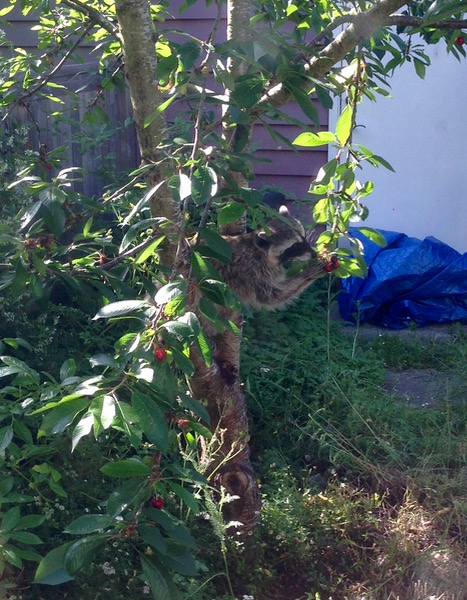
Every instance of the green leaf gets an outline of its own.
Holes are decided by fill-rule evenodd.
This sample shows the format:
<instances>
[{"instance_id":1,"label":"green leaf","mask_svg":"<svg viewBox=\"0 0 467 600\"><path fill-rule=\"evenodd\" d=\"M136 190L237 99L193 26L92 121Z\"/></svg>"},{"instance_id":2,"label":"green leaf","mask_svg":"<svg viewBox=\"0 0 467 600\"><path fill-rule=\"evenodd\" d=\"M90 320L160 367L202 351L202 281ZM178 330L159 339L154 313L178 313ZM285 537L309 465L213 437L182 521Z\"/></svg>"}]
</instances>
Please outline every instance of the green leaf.
<instances>
[{"instance_id":1,"label":"green leaf","mask_svg":"<svg viewBox=\"0 0 467 600\"><path fill-rule=\"evenodd\" d=\"M263 80L256 76L246 75L237 78L236 84L234 90L231 91L231 97L239 108L246 109L252 108L260 98L263 90Z\"/></svg>"},{"instance_id":2,"label":"green leaf","mask_svg":"<svg viewBox=\"0 0 467 600\"><path fill-rule=\"evenodd\" d=\"M178 97L178 93L175 93L166 100L159 105L155 111L146 117L144 123L144 127L146 128L164 112Z\"/></svg>"},{"instance_id":3,"label":"green leaf","mask_svg":"<svg viewBox=\"0 0 467 600\"><path fill-rule=\"evenodd\" d=\"M414 57L413 61L414 67L417 74L421 79L425 79L426 69L426 65L420 60Z\"/></svg>"},{"instance_id":4,"label":"green leaf","mask_svg":"<svg viewBox=\"0 0 467 600\"><path fill-rule=\"evenodd\" d=\"M2 477L0 480L0 496L4 496L9 493L12 489L14 485L14 478L12 477Z\"/></svg>"},{"instance_id":5,"label":"green leaf","mask_svg":"<svg viewBox=\"0 0 467 600\"><path fill-rule=\"evenodd\" d=\"M51 490L55 492L55 494L63 498L67 498L68 496L67 492L62 488L62 486L52 479L49 479L47 482Z\"/></svg>"},{"instance_id":6,"label":"green leaf","mask_svg":"<svg viewBox=\"0 0 467 600\"><path fill-rule=\"evenodd\" d=\"M199 232L201 236L207 245L209 247L217 253L224 257L226 259L230 260L232 255L232 247L218 232L211 229L205 228L200 228Z\"/></svg>"},{"instance_id":7,"label":"green leaf","mask_svg":"<svg viewBox=\"0 0 467 600\"><path fill-rule=\"evenodd\" d=\"M212 279L208 279L201 282L199 287L203 294L210 300L216 304L223 306L227 305L233 300L231 291L228 285L220 281L214 280Z\"/></svg>"},{"instance_id":8,"label":"green leaf","mask_svg":"<svg viewBox=\"0 0 467 600\"><path fill-rule=\"evenodd\" d=\"M0 17L2 17L11 12L15 7L14 3L13 5L7 6L1 9L0 10Z\"/></svg>"},{"instance_id":9,"label":"green leaf","mask_svg":"<svg viewBox=\"0 0 467 600\"><path fill-rule=\"evenodd\" d=\"M212 362L212 349L208 339L204 332L205 331L200 330L196 337L196 343L199 350L206 365L210 366Z\"/></svg>"},{"instance_id":10,"label":"green leaf","mask_svg":"<svg viewBox=\"0 0 467 600\"><path fill-rule=\"evenodd\" d=\"M78 518L64 529L64 533L80 535L85 535L106 529L114 525L115 520L112 516L97 514L87 514Z\"/></svg>"},{"instance_id":11,"label":"green leaf","mask_svg":"<svg viewBox=\"0 0 467 600\"><path fill-rule=\"evenodd\" d=\"M384 236L378 231L374 229L366 227L359 227L359 231L373 242L383 247L387 246L387 242Z\"/></svg>"},{"instance_id":12,"label":"green leaf","mask_svg":"<svg viewBox=\"0 0 467 600\"><path fill-rule=\"evenodd\" d=\"M186 527L181 523L175 521L174 517L165 511L152 508L145 509L144 514L150 521L154 521L160 525L167 533L167 535L175 541L177 546L180 544L188 548L196 548L196 543L193 537Z\"/></svg>"},{"instance_id":13,"label":"green leaf","mask_svg":"<svg viewBox=\"0 0 467 600\"><path fill-rule=\"evenodd\" d=\"M62 383L67 379L74 376L76 373L76 362L72 357L63 363L60 368L60 380Z\"/></svg>"},{"instance_id":14,"label":"green leaf","mask_svg":"<svg viewBox=\"0 0 467 600\"><path fill-rule=\"evenodd\" d=\"M290 86L290 91L305 115L314 123L318 126L319 124L319 116L318 111L311 97L304 91L298 87L294 87Z\"/></svg>"},{"instance_id":15,"label":"green leaf","mask_svg":"<svg viewBox=\"0 0 467 600\"><path fill-rule=\"evenodd\" d=\"M333 100L331 95L326 86L316 85L315 92L318 99L322 106L326 109L333 109Z\"/></svg>"},{"instance_id":16,"label":"green leaf","mask_svg":"<svg viewBox=\"0 0 467 600\"><path fill-rule=\"evenodd\" d=\"M42 211L41 215L45 223L52 233L58 238L63 232L66 220L66 215L64 210L59 202L54 201L42 207Z\"/></svg>"},{"instance_id":17,"label":"green leaf","mask_svg":"<svg viewBox=\"0 0 467 600\"><path fill-rule=\"evenodd\" d=\"M88 407L90 401L86 398L76 398L76 399L57 404L57 406L50 411L44 419L38 432L38 437L60 433L62 433L72 422L79 413Z\"/></svg>"},{"instance_id":18,"label":"green leaf","mask_svg":"<svg viewBox=\"0 0 467 600\"><path fill-rule=\"evenodd\" d=\"M244 214L244 204L237 202L230 202L222 205L218 211L218 221L219 225L225 225L236 221L242 218Z\"/></svg>"},{"instance_id":19,"label":"green leaf","mask_svg":"<svg viewBox=\"0 0 467 600\"><path fill-rule=\"evenodd\" d=\"M34 579L34 583L56 585L73 580L74 578L65 568L64 563L65 555L72 542L70 542L52 550L42 559L37 569Z\"/></svg>"},{"instance_id":20,"label":"green leaf","mask_svg":"<svg viewBox=\"0 0 467 600\"><path fill-rule=\"evenodd\" d=\"M181 396L181 401L184 406L193 413L197 416L202 419L209 424L210 420L209 414L207 410L199 401L195 399L191 396L187 394Z\"/></svg>"},{"instance_id":21,"label":"green leaf","mask_svg":"<svg viewBox=\"0 0 467 600\"><path fill-rule=\"evenodd\" d=\"M98 550L103 546L110 536L108 535L99 535L81 539L71 544L65 553L64 562L65 569L70 573L75 574L93 558Z\"/></svg>"},{"instance_id":22,"label":"green leaf","mask_svg":"<svg viewBox=\"0 0 467 600\"><path fill-rule=\"evenodd\" d=\"M208 278L214 278L219 275L213 266L202 256L200 252L193 251L191 255L191 263L193 274L198 282ZM198 247L198 249L202 249Z\"/></svg>"},{"instance_id":23,"label":"green leaf","mask_svg":"<svg viewBox=\"0 0 467 600\"><path fill-rule=\"evenodd\" d=\"M198 569L195 561L191 553L187 549L187 548L176 543L171 543L169 540L168 545L168 551L164 554L158 554L163 564L170 569L180 574L188 577L192 577L198 575Z\"/></svg>"},{"instance_id":24,"label":"green leaf","mask_svg":"<svg viewBox=\"0 0 467 600\"><path fill-rule=\"evenodd\" d=\"M179 594L168 571L153 557L148 557L144 555L140 555L143 573L151 589L154 600L179 600L180 598Z\"/></svg>"},{"instance_id":25,"label":"green leaf","mask_svg":"<svg viewBox=\"0 0 467 600\"><path fill-rule=\"evenodd\" d=\"M146 230L151 229L155 226L160 226L167 221L165 218L159 217L154 217L139 221L130 227L124 236L121 242L119 250L120 253L124 252L136 237L141 230Z\"/></svg>"},{"instance_id":26,"label":"green leaf","mask_svg":"<svg viewBox=\"0 0 467 600\"><path fill-rule=\"evenodd\" d=\"M122 316L128 314L144 307L147 307L148 305L147 301L133 300L125 300L111 303L102 307L96 314L92 319L95 320L102 318L109 318Z\"/></svg>"},{"instance_id":27,"label":"green leaf","mask_svg":"<svg viewBox=\"0 0 467 600\"><path fill-rule=\"evenodd\" d=\"M459 15L467 9L467 0L451 0L450 2L445 0L436 0L427 8L425 15L424 24L425 26L433 22L450 18L454 15Z\"/></svg>"},{"instance_id":28,"label":"green leaf","mask_svg":"<svg viewBox=\"0 0 467 600\"><path fill-rule=\"evenodd\" d=\"M31 368L24 362L14 357L10 356L1 356L0 358L3 362L9 369L9 374L19 373L23 375L29 379L34 383L38 384L40 380L40 376L38 372Z\"/></svg>"},{"instance_id":29,"label":"green leaf","mask_svg":"<svg viewBox=\"0 0 467 600\"><path fill-rule=\"evenodd\" d=\"M84 414L74 429L72 435L72 452L74 451L80 440L91 432L94 422L94 417L93 413L88 411L88 412Z\"/></svg>"},{"instance_id":30,"label":"green leaf","mask_svg":"<svg viewBox=\"0 0 467 600\"><path fill-rule=\"evenodd\" d=\"M116 413L116 402L114 397L110 395L105 395L105 396L94 399L89 409L92 413L98 423L102 428L104 430L108 429L113 423Z\"/></svg>"},{"instance_id":31,"label":"green leaf","mask_svg":"<svg viewBox=\"0 0 467 600\"><path fill-rule=\"evenodd\" d=\"M341 146L345 146L345 145L349 140L351 134L353 122L353 108L349 103L344 109L340 115L337 121L336 126L336 136Z\"/></svg>"},{"instance_id":32,"label":"green leaf","mask_svg":"<svg viewBox=\"0 0 467 600\"><path fill-rule=\"evenodd\" d=\"M161 288L156 295L154 301L159 305L164 304L185 293L187 288L187 284L186 281L180 281L176 282L173 282L166 285Z\"/></svg>"},{"instance_id":33,"label":"green leaf","mask_svg":"<svg viewBox=\"0 0 467 600\"><path fill-rule=\"evenodd\" d=\"M12 540L26 544L35 545L39 545L43 543L41 539L36 535L32 533L24 531L13 531L10 536Z\"/></svg>"},{"instance_id":34,"label":"green leaf","mask_svg":"<svg viewBox=\"0 0 467 600\"><path fill-rule=\"evenodd\" d=\"M306 147L316 147L326 145L336 141L336 136L331 132L325 132L327 131L315 133L311 132L305 132L296 137L293 141L293 144L296 145Z\"/></svg>"},{"instance_id":35,"label":"green leaf","mask_svg":"<svg viewBox=\"0 0 467 600\"><path fill-rule=\"evenodd\" d=\"M22 517L18 523L18 528L24 529L28 529L37 527L43 524L44 520L45 520L45 516L41 515L27 515Z\"/></svg>"},{"instance_id":36,"label":"green leaf","mask_svg":"<svg viewBox=\"0 0 467 600\"><path fill-rule=\"evenodd\" d=\"M177 495L188 507L194 514L198 514L200 511L200 507L198 501L194 497L192 493L185 488L174 482L168 481L170 486Z\"/></svg>"},{"instance_id":37,"label":"green leaf","mask_svg":"<svg viewBox=\"0 0 467 600\"><path fill-rule=\"evenodd\" d=\"M138 477L148 476L151 471L143 462L136 458L130 458L119 461L111 462L100 468L101 472L108 476L117 478Z\"/></svg>"},{"instance_id":38,"label":"green leaf","mask_svg":"<svg viewBox=\"0 0 467 600\"><path fill-rule=\"evenodd\" d=\"M16 548L11 546L5 545L2 548L2 553L3 557L6 561L19 569L23 566L21 558L18 554Z\"/></svg>"},{"instance_id":39,"label":"green leaf","mask_svg":"<svg viewBox=\"0 0 467 600\"><path fill-rule=\"evenodd\" d=\"M336 172L338 165L337 159L333 159L324 164L319 170L315 181L321 184L326 185L331 184L333 178L336 174Z\"/></svg>"},{"instance_id":40,"label":"green leaf","mask_svg":"<svg viewBox=\"0 0 467 600\"><path fill-rule=\"evenodd\" d=\"M172 355L175 362L177 366L183 373L189 377L193 376L194 372L194 367L192 361L182 352L175 348L172 348Z\"/></svg>"},{"instance_id":41,"label":"green leaf","mask_svg":"<svg viewBox=\"0 0 467 600\"><path fill-rule=\"evenodd\" d=\"M16 506L5 512L2 519L1 530L4 532L9 532L13 530L18 524L21 518L20 511L19 507Z\"/></svg>"},{"instance_id":42,"label":"green leaf","mask_svg":"<svg viewBox=\"0 0 467 600\"><path fill-rule=\"evenodd\" d=\"M14 434L27 444L34 445L32 434L30 430L23 422L15 420L13 424Z\"/></svg>"},{"instance_id":43,"label":"green leaf","mask_svg":"<svg viewBox=\"0 0 467 600\"><path fill-rule=\"evenodd\" d=\"M151 525L142 524L138 526L138 532L144 540L146 542L152 547L156 549L159 552L163 554L167 551L167 543L165 539L157 528Z\"/></svg>"},{"instance_id":44,"label":"green leaf","mask_svg":"<svg viewBox=\"0 0 467 600\"><path fill-rule=\"evenodd\" d=\"M92 356L89 360L91 367L101 366L110 367L114 369L121 370L120 366L116 359L112 355L106 354L99 354Z\"/></svg>"},{"instance_id":45,"label":"green leaf","mask_svg":"<svg viewBox=\"0 0 467 600\"><path fill-rule=\"evenodd\" d=\"M194 203L199 206L206 203L210 199L213 194L213 187L217 178L213 170L208 167L201 165L193 172L191 180L191 193Z\"/></svg>"},{"instance_id":46,"label":"green leaf","mask_svg":"<svg viewBox=\"0 0 467 600\"><path fill-rule=\"evenodd\" d=\"M192 338L194 333L191 326L179 320L173 320L162 323L162 326L169 332L176 336L180 341L184 342L188 342Z\"/></svg>"},{"instance_id":47,"label":"green leaf","mask_svg":"<svg viewBox=\"0 0 467 600\"><path fill-rule=\"evenodd\" d=\"M141 200L140 199L130 212L125 218L122 223L122 225L127 225L135 214L136 214L146 206L146 205L154 196L159 188L165 184L165 180L160 181L154 186L148 190ZM163 218L165 222L167 222L167 218Z\"/></svg>"},{"instance_id":48,"label":"green leaf","mask_svg":"<svg viewBox=\"0 0 467 600\"><path fill-rule=\"evenodd\" d=\"M165 239L166 235L163 235L154 240L154 241L141 251L137 256L135 260L135 264L141 264L154 253L154 252L161 244Z\"/></svg>"},{"instance_id":49,"label":"green leaf","mask_svg":"<svg viewBox=\"0 0 467 600\"><path fill-rule=\"evenodd\" d=\"M13 426L9 425L0 429L0 452L2 452L8 447L12 440L14 435L14 431Z\"/></svg>"},{"instance_id":50,"label":"green leaf","mask_svg":"<svg viewBox=\"0 0 467 600\"><path fill-rule=\"evenodd\" d=\"M40 562L42 560L42 556L35 552L31 550L28 550L16 548L15 550L17 555L22 559L30 561Z\"/></svg>"},{"instance_id":51,"label":"green leaf","mask_svg":"<svg viewBox=\"0 0 467 600\"><path fill-rule=\"evenodd\" d=\"M148 441L152 443L163 453L167 452L169 440L168 429L164 414L157 404L148 396L137 391L132 394L132 405L138 415L140 425Z\"/></svg>"},{"instance_id":52,"label":"green leaf","mask_svg":"<svg viewBox=\"0 0 467 600\"><path fill-rule=\"evenodd\" d=\"M145 481L138 487L134 480L128 480L111 493L106 503L106 510L108 515L114 518L118 516L131 505L135 506L143 503L148 498L149 494L148 486Z\"/></svg>"}]
</instances>

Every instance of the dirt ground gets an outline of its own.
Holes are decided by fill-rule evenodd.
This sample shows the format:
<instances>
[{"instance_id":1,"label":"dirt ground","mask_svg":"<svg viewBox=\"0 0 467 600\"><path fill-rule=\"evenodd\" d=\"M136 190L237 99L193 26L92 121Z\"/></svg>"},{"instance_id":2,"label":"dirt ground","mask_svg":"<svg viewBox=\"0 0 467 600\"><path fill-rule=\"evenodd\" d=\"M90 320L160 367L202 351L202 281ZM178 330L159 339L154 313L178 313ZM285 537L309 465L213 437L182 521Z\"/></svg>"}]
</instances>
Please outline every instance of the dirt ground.
<instances>
[{"instance_id":1,"label":"dirt ground","mask_svg":"<svg viewBox=\"0 0 467 600\"><path fill-rule=\"evenodd\" d=\"M441 372L434 369L414 369L399 371L387 369L385 386L388 392L392 393L402 401L415 406L425 407L435 405L442 402L448 398L452 401L466 396L466 382L462 381L454 374ZM392 330L364 323L359 329L358 335L367 338L382 336L399 336L408 340L419 341L426 340L444 342L448 341L458 334L459 329L448 325L432 325L416 329L409 328L400 330ZM355 328L343 326L342 331L348 334L355 334Z\"/></svg>"},{"instance_id":2,"label":"dirt ground","mask_svg":"<svg viewBox=\"0 0 467 600\"><path fill-rule=\"evenodd\" d=\"M403 597L397 596L396 600L467 600L467 575L464 561L448 548L437 548L435 543L433 550L420 554L420 559L414 567L412 580L408 582L407 595ZM464 401L467 394L467 382L463 381L457 373L443 372L429 368L424 369L412 369L399 371L388 369L386 373L385 389L402 402L422 408L433 407L448 402ZM367 324L360 326L358 335L367 338L382 336L399 336L415 342L432 341L447 342L460 333L459 329L450 325L433 325L417 329L391 330ZM415 529L418 535L423 537L423 529L430 530L431 518L421 518ZM342 330L355 336L356 328L343 326Z\"/></svg>"}]
</instances>

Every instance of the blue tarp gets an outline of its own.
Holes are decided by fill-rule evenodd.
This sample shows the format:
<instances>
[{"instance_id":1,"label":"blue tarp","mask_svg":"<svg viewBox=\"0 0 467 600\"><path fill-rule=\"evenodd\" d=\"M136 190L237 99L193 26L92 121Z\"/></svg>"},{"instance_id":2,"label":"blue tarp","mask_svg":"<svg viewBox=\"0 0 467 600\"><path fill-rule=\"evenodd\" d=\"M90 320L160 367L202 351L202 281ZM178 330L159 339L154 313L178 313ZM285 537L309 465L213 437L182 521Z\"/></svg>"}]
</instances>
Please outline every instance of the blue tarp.
<instances>
[{"instance_id":1,"label":"blue tarp","mask_svg":"<svg viewBox=\"0 0 467 600\"><path fill-rule=\"evenodd\" d=\"M387 246L382 247L369 240L355 228L349 233L363 242L368 270L368 275L365 279L353 277L341 280L342 290L339 296L339 309L344 320L352 322L368 322L395 329L405 328L412 323L422 326L430 323L467 322L467 253L462 255L454 249L433 237L428 237L421 240L400 233L389 231L380 231L387 241Z\"/></svg>"}]
</instances>

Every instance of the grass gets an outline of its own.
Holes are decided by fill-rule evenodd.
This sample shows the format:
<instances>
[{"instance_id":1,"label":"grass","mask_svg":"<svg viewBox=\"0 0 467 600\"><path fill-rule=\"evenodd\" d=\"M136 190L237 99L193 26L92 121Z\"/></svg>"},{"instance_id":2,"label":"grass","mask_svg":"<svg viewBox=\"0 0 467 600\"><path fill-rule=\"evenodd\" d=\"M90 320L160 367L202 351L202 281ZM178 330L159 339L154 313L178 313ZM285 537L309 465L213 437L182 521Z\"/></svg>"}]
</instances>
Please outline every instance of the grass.
<instances>
[{"instance_id":1,"label":"grass","mask_svg":"<svg viewBox=\"0 0 467 600\"><path fill-rule=\"evenodd\" d=\"M255 535L240 548L230 548L227 557L229 579L238 599L271 600L429 600L461 600L467 597L465 578L453 575L464 572L467 555L467 466L466 403L457 393L455 403L447 391L443 404L424 408L407 405L384 390L385 369L433 369L465 376L467 341L460 327L457 334L442 342L410 336L383 336L372 339L343 335L331 320L323 289L317 288L283 312L259 314L247 325L243 374L249 395L253 459L261 480L263 499L262 522ZM217 578L202 594L191 597L201 600L230 598L224 578ZM203 554L210 573L213 565L209 551Z\"/></svg>"},{"instance_id":2,"label":"grass","mask_svg":"<svg viewBox=\"0 0 467 600\"><path fill-rule=\"evenodd\" d=\"M193 517L190 528L198 542L199 578L179 577L177 582L184 600L466 600L467 590L464 576L467 557L467 414L465 396L447 388L442 402L434 406L414 407L389 394L384 386L387 369L426 369L455 374L455 381L466 381L467 339L461 328L441 342L412 335L365 337L358 331L345 335L330 317L331 309L328 299L332 292L321 282L287 310L257 314L246 324L242 375L248 395L252 459L260 481L263 507L261 524L247 540L226 540L218 510L213 505L206 516ZM10 598L37 600L44 592L58 598L93 600L100 598L150 597L135 574L138 568L128 546L114 545L73 583L48 589L36 585ZM98 445L84 444L77 452L68 474L83 483L74 501L88 504L99 501L93 494L103 483L85 476L94 460L100 460ZM47 523L58 531L73 518L57 511Z\"/></svg>"}]
</instances>

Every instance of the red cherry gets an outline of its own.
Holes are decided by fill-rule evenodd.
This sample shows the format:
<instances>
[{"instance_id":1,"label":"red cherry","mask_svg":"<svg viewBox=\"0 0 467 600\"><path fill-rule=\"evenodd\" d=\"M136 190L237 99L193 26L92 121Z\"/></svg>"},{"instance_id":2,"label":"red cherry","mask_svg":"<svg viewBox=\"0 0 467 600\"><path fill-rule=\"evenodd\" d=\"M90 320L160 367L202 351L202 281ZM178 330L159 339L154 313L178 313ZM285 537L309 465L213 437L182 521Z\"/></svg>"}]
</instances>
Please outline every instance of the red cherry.
<instances>
[{"instance_id":1,"label":"red cherry","mask_svg":"<svg viewBox=\"0 0 467 600\"><path fill-rule=\"evenodd\" d=\"M164 506L164 500L159 496L160 497L152 498L150 502L151 506L159 510L163 508Z\"/></svg>"},{"instance_id":2,"label":"red cherry","mask_svg":"<svg viewBox=\"0 0 467 600\"><path fill-rule=\"evenodd\" d=\"M334 269L334 267L332 263L329 263L324 266L325 271L329 273L333 271Z\"/></svg>"},{"instance_id":3,"label":"red cherry","mask_svg":"<svg viewBox=\"0 0 467 600\"><path fill-rule=\"evenodd\" d=\"M54 167L53 166L52 164L47 162L46 164L46 168L49 170L50 170Z\"/></svg>"},{"instance_id":4,"label":"red cherry","mask_svg":"<svg viewBox=\"0 0 467 600\"><path fill-rule=\"evenodd\" d=\"M460 46L464 45L465 41L465 40L464 36L458 36L456 39L456 44Z\"/></svg>"},{"instance_id":5,"label":"red cherry","mask_svg":"<svg viewBox=\"0 0 467 600\"><path fill-rule=\"evenodd\" d=\"M154 349L154 357L158 362L162 362L166 360L167 354L167 353L164 349L155 347L157 348Z\"/></svg>"}]
</instances>

